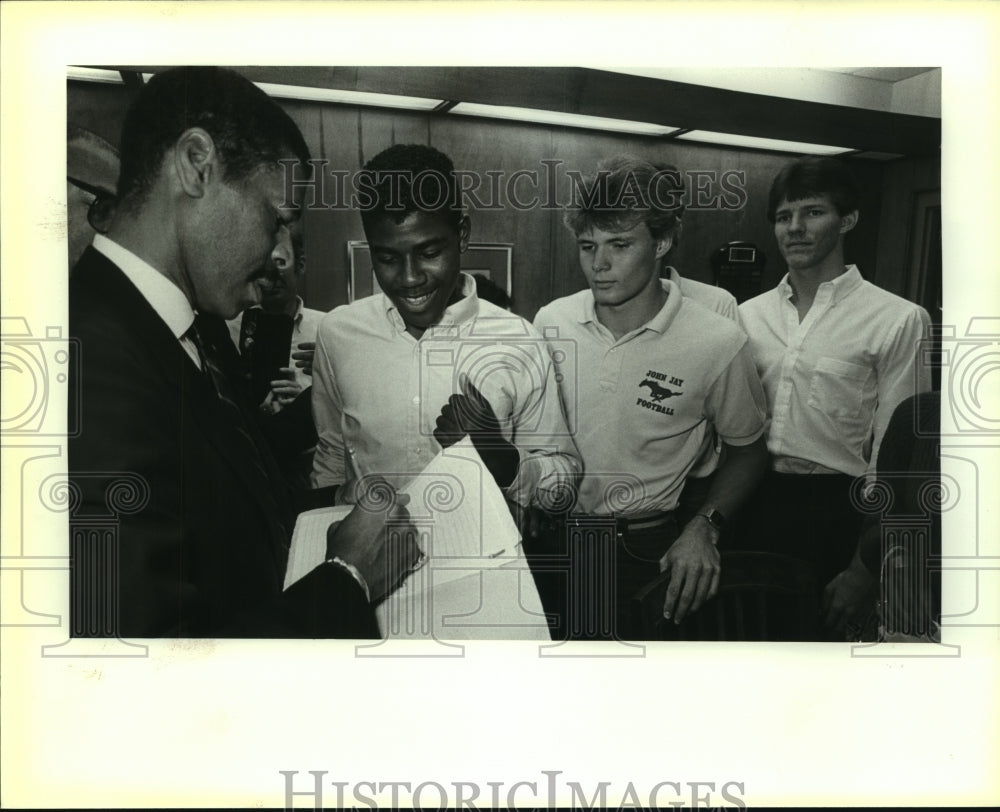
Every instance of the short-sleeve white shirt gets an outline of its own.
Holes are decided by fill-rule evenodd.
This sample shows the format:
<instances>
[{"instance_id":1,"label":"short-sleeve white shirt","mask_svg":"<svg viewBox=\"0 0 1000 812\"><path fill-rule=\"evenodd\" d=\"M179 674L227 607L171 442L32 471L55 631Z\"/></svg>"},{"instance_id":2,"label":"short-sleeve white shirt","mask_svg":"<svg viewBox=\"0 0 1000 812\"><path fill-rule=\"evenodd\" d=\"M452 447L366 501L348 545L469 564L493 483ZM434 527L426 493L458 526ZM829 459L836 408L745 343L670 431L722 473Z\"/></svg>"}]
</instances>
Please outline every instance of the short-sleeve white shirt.
<instances>
[{"instance_id":1,"label":"short-sleeve white shirt","mask_svg":"<svg viewBox=\"0 0 1000 812\"><path fill-rule=\"evenodd\" d=\"M730 319L740 325L739 309L735 297L726 289L681 276L675 268L668 266L669 280L680 287L682 295L692 299L705 307Z\"/></svg>"},{"instance_id":2,"label":"short-sleeve white shirt","mask_svg":"<svg viewBox=\"0 0 1000 812\"><path fill-rule=\"evenodd\" d=\"M668 266L669 280L679 286L683 296L691 299L712 311L732 320L738 325L742 326L737 302L734 296L725 289L681 276L675 268ZM698 460L690 472L691 477L707 477L717 469L721 456L721 449L714 432L708 431Z\"/></svg>"},{"instance_id":3,"label":"short-sleeve white shirt","mask_svg":"<svg viewBox=\"0 0 1000 812\"><path fill-rule=\"evenodd\" d=\"M534 323L550 344L569 424L585 464L577 511L592 514L638 515L675 509L684 481L700 454L707 429L712 425L725 442L735 445L750 444L763 434L765 413L764 398L743 331L734 322L681 295L679 287L667 280L661 280L668 295L665 305L648 323L618 339L597 319L590 289L550 303L538 312Z\"/></svg>"}]
</instances>

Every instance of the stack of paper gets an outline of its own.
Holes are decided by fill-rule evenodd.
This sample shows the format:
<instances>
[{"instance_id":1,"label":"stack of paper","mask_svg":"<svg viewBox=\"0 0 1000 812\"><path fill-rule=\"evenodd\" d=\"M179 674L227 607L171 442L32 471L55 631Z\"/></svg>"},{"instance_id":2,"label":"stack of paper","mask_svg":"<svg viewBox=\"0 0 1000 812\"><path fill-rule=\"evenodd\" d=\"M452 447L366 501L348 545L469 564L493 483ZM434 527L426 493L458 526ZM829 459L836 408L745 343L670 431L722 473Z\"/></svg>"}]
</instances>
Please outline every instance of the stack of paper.
<instances>
[{"instance_id":1,"label":"stack of paper","mask_svg":"<svg viewBox=\"0 0 1000 812\"><path fill-rule=\"evenodd\" d=\"M423 471L412 478L400 492L410 495L407 509L418 534L418 544L428 557L428 565L417 572L408 586L410 590L420 591L468 575L470 571L495 568L519 556L520 536L502 494L467 436L461 441L439 453ZM351 506L338 506L313 510L300 514L295 524L284 586L285 590L325 560L328 526L350 514Z\"/></svg>"}]
</instances>

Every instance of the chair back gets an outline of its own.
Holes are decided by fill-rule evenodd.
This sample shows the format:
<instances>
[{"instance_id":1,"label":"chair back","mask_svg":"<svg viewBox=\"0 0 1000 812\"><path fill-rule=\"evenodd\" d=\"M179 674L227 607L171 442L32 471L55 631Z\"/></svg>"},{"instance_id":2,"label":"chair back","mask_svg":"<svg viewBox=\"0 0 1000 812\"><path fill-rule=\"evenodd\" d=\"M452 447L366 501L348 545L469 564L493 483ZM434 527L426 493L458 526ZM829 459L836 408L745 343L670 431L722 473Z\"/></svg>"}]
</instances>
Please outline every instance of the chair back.
<instances>
[{"instance_id":1,"label":"chair back","mask_svg":"<svg viewBox=\"0 0 1000 812\"><path fill-rule=\"evenodd\" d=\"M680 624L663 619L663 605L670 574L663 573L638 592L632 601L633 624L639 640L775 641L804 641L821 639L818 584L813 568L808 562L775 553L743 551L726 551L721 554L720 586L716 597L706 602L698 612L690 615Z\"/></svg>"}]
</instances>

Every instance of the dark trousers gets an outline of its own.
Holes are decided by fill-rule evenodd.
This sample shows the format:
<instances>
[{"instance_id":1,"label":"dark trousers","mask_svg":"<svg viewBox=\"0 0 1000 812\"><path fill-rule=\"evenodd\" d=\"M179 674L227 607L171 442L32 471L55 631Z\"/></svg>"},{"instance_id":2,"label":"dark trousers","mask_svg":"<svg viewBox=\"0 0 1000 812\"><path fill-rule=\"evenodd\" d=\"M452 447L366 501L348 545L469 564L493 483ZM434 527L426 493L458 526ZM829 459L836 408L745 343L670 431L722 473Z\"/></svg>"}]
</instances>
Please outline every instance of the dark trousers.
<instances>
[{"instance_id":1,"label":"dark trousers","mask_svg":"<svg viewBox=\"0 0 1000 812\"><path fill-rule=\"evenodd\" d=\"M554 639L588 640L637 639L632 627L631 600L635 593L660 574L659 561L680 533L675 516L667 515L663 523L654 527L631 530L625 521L605 516L580 517L551 523L544 534L534 539L525 539L524 548L544 608L550 619L550 631Z\"/></svg>"},{"instance_id":2,"label":"dark trousers","mask_svg":"<svg viewBox=\"0 0 1000 812\"><path fill-rule=\"evenodd\" d=\"M815 568L818 586L821 591L832 578L849 565L857 544L863 517L852 505L850 494L854 477L839 474L811 475L787 474L769 471L749 499L737 520L734 533L727 543L731 548L779 553L807 561Z\"/></svg>"}]
</instances>

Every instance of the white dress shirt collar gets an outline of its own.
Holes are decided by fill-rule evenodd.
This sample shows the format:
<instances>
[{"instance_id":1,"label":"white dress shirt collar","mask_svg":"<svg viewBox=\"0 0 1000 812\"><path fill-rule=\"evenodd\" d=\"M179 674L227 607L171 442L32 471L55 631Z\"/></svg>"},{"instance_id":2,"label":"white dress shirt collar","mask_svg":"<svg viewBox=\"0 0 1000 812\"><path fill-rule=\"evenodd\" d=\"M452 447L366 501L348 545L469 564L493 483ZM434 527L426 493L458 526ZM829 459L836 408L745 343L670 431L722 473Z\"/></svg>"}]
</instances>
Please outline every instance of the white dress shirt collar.
<instances>
[{"instance_id":1,"label":"white dress shirt collar","mask_svg":"<svg viewBox=\"0 0 1000 812\"><path fill-rule=\"evenodd\" d=\"M120 268L126 276L170 329L177 339L181 339L190 328L194 321L195 313L186 296L176 284L139 257L104 235L98 234L94 236L93 247Z\"/></svg>"},{"instance_id":2,"label":"white dress shirt collar","mask_svg":"<svg viewBox=\"0 0 1000 812\"><path fill-rule=\"evenodd\" d=\"M829 297L830 304L835 304L851 293L854 289L864 281L857 266L853 264L846 266L844 273L830 280L819 285L817 289L817 298L822 294ZM789 276L787 272L780 282L778 287L783 299L789 299L795 294L789 280Z\"/></svg>"}]
</instances>

